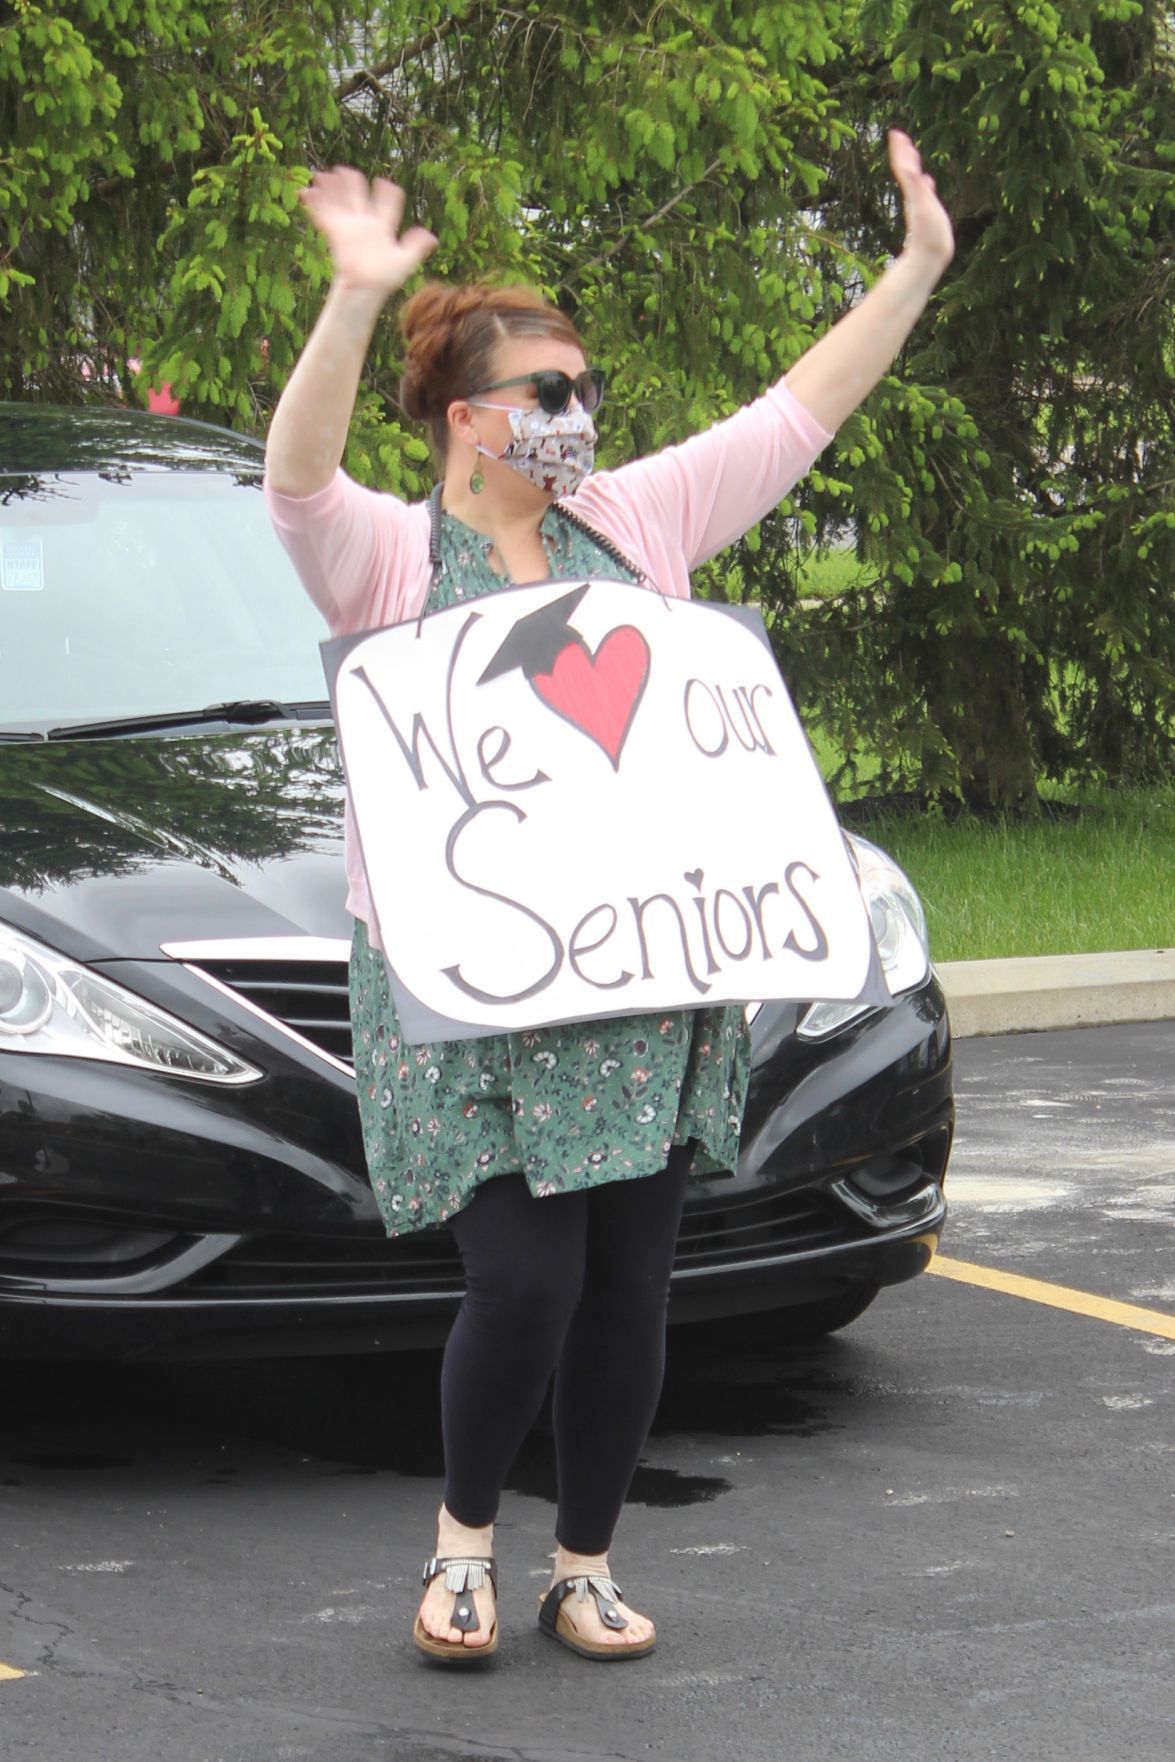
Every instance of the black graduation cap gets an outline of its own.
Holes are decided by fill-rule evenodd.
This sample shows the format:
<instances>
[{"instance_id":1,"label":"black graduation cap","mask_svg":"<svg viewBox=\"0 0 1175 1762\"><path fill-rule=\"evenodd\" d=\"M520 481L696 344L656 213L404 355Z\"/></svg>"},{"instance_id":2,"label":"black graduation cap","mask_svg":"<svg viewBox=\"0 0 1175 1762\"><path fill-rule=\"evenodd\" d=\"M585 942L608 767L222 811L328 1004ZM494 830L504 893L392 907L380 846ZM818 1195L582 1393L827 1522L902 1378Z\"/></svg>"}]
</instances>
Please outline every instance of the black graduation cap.
<instances>
[{"instance_id":1,"label":"black graduation cap","mask_svg":"<svg viewBox=\"0 0 1175 1762\"><path fill-rule=\"evenodd\" d=\"M588 652L584 639L568 623L570 616L588 591L589 583L585 582L567 594L519 620L512 628L480 676L478 683L484 683L519 667L530 681L537 675L550 673L559 654L570 645Z\"/></svg>"}]
</instances>

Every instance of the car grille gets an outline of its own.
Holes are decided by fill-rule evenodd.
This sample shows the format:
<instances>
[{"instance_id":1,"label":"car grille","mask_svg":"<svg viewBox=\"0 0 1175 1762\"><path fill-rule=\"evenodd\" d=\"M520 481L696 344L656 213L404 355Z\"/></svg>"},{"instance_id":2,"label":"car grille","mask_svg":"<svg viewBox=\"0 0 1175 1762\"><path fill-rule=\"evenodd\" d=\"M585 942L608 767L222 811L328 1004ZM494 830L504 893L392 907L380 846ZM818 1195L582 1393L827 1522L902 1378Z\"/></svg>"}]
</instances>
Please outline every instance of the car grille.
<instances>
[{"instance_id":1,"label":"car grille","mask_svg":"<svg viewBox=\"0 0 1175 1762\"><path fill-rule=\"evenodd\" d=\"M393 1242L379 1234L364 1239L267 1236L243 1241L189 1279L184 1291L201 1295L291 1297L331 1292L351 1296L386 1293L401 1295L461 1293L464 1283L460 1260L448 1232L429 1233Z\"/></svg>"},{"instance_id":2,"label":"car grille","mask_svg":"<svg viewBox=\"0 0 1175 1762\"><path fill-rule=\"evenodd\" d=\"M843 1207L820 1190L808 1188L792 1193L778 1193L688 1208L684 1214L675 1257L675 1270L683 1272L811 1251L858 1239L862 1233Z\"/></svg>"},{"instance_id":3,"label":"car grille","mask_svg":"<svg viewBox=\"0 0 1175 1762\"><path fill-rule=\"evenodd\" d=\"M337 1059L349 1064L353 1059L349 998L348 966L345 961L284 961L240 958L202 959L195 963L205 974L236 992L257 1008Z\"/></svg>"},{"instance_id":4,"label":"car grille","mask_svg":"<svg viewBox=\"0 0 1175 1762\"><path fill-rule=\"evenodd\" d=\"M459 1258L448 1232L431 1230L407 1238L273 1237L245 1240L187 1280L184 1292L201 1295L291 1297L332 1292L345 1296L459 1294L464 1282ZM784 1256L858 1239L863 1232L833 1199L806 1191L721 1204L705 1203L688 1208L682 1221L674 1269L681 1274Z\"/></svg>"}]
</instances>

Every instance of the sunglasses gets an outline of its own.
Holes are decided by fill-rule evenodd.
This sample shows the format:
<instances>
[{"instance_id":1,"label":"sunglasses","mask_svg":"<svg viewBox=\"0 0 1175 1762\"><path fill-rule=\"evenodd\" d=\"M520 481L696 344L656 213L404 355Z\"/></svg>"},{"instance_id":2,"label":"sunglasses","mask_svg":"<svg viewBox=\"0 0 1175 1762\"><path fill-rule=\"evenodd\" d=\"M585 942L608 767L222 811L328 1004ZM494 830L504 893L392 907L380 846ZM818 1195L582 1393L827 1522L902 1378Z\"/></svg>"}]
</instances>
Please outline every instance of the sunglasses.
<instances>
[{"instance_id":1,"label":"sunglasses","mask_svg":"<svg viewBox=\"0 0 1175 1762\"><path fill-rule=\"evenodd\" d=\"M560 415L568 409L572 395L576 395L585 412L594 412L602 403L605 381L604 371L590 367L574 378L559 370L545 370L513 377L481 388L478 393L520 385L533 386L540 407L545 414Z\"/></svg>"}]
</instances>

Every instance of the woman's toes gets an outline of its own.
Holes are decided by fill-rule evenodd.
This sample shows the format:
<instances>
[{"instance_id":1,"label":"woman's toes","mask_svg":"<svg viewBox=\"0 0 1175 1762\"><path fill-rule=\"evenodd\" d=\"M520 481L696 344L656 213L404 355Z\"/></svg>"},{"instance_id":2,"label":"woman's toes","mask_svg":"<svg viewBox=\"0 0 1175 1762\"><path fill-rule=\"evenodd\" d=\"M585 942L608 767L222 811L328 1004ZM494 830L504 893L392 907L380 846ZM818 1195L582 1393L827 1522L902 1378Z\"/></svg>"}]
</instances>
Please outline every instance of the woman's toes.
<instances>
[{"instance_id":1,"label":"woman's toes","mask_svg":"<svg viewBox=\"0 0 1175 1762\"><path fill-rule=\"evenodd\" d=\"M651 1637L655 1630L652 1622L647 1619L632 1612L627 1612L628 1626L622 1630L603 1629L603 1635L608 1641L620 1645L641 1643ZM622 1607L621 1614L626 1613Z\"/></svg>"},{"instance_id":2,"label":"woman's toes","mask_svg":"<svg viewBox=\"0 0 1175 1762\"><path fill-rule=\"evenodd\" d=\"M474 1647L487 1644L494 1617L492 1596L481 1593L477 1594L474 1606L477 1612L480 1624L479 1628L467 1634L453 1625L451 1620L452 1592L446 1590L443 1595L426 1599L420 1610L421 1625L431 1637L454 1645L465 1644Z\"/></svg>"},{"instance_id":3,"label":"woman's toes","mask_svg":"<svg viewBox=\"0 0 1175 1762\"><path fill-rule=\"evenodd\" d=\"M589 1630L584 1637L620 1647L642 1643L655 1635L655 1626L651 1620L619 1603L618 1612L626 1618L627 1626L622 1629L614 1629L606 1626L593 1606L590 1615L584 1616L584 1625Z\"/></svg>"}]
</instances>

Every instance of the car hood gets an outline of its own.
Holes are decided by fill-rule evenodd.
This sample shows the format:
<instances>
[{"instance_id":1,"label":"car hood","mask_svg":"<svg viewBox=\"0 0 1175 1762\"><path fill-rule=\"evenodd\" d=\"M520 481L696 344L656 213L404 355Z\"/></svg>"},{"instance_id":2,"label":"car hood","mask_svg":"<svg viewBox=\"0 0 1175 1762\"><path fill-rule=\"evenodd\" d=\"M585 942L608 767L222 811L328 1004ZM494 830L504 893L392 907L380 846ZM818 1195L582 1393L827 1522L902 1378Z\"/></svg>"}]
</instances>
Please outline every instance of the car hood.
<instances>
[{"instance_id":1,"label":"car hood","mask_svg":"<svg viewBox=\"0 0 1175 1762\"><path fill-rule=\"evenodd\" d=\"M349 936L342 851L344 785L333 726L283 727L202 735L94 739L0 746L0 916L78 959L159 958L161 946L171 940L280 935Z\"/></svg>"}]
</instances>

